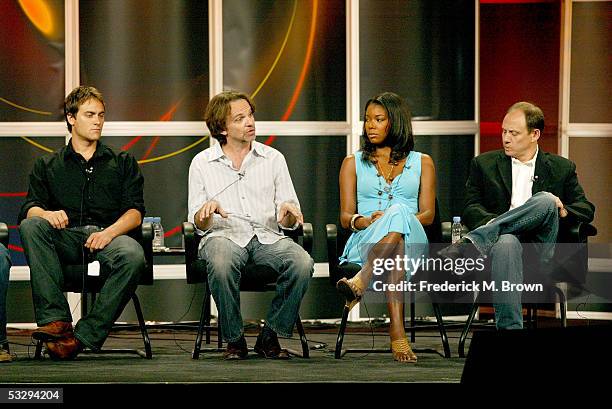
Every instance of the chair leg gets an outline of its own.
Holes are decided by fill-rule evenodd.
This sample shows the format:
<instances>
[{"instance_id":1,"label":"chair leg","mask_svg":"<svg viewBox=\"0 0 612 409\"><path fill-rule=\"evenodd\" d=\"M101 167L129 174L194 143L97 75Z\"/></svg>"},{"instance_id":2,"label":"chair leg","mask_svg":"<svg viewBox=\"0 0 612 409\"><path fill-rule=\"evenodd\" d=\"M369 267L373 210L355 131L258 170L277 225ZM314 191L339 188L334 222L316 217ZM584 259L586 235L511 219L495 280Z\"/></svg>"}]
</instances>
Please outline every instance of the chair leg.
<instances>
[{"instance_id":1,"label":"chair leg","mask_svg":"<svg viewBox=\"0 0 612 409\"><path fill-rule=\"evenodd\" d=\"M220 351L223 347L222 331L222 327L221 323L220 318L218 318L217 329L217 346Z\"/></svg>"},{"instance_id":2,"label":"chair leg","mask_svg":"<svg viewBox=\"0 0 612 409\"><path fill-rule=\"evenodd\" d=\"M305 358L309 358L309 348L307 339L305 333L304 328L302 324L300 315L298 314L296 322L297 329L299 334L302 348L302 357Z\"/></svg>"},{"instance_id":3,"label":"chair leg","mask_svg":"<svg viewBox=\"0 0 612 409\"><path fill-rule=\"evenodd\" d=\"M138 297L135 292L132 296L132 299L137 316L144 344L145 350L145 357L148 359L152 359L152 351L150 339L148 333Z\"/></svg>"},{"instance_id":4,"label":"chair leg","mask_svg":"<svg viewBox=\"0 0 612 409\"><path fill-rule=\"evenodd\" d=\"M444 352L444 358L451 358L451 354L448 337L445 329L443 320L439 304L434 302L432 305L438 326L439 331L443 346Z\"/></svg>"},{"instance_id":5,"label":"chair leg","mask_svg":"<svg viewBox=\"0 0 612 409\"><path fill-rule=\"evenodd\" d=\"M471 325L474 319L476 313L479 306L479 302L474 302L473 305L463 329L462 333L460 336L458 349L459 357L464 358L465 356L465 342Z\"/></svg>"},{"instance_id":6,"label":"chair leg","mask_svg":"<svg viewBox=\"0 0 612 409\"><path fill-rule=\"evenodd\" d=\"M347 324L349 312L349 308L345 304L343 311L343 313L340 327L338 332L335 351L335 359L340 359L342 356L342 347L343 339Z\"/></svg>"},{"instance_id":7,"label":"chair leg","mask_svg":"<svg viewBox=\"0 0 612 409\"><path fill-rule=\"evenodd\" d=\"M36 359L42 359L42 352L43 342L44 341L38 340L36 344L35 352L34 357Z\"/></svg>"},{"instance_id":8,"label":"chair leg","mask_svg":"<svg viewBox=\"0 0 612 409\"><path fill-rule=\"evenodd\" d=\"M563 328L567 328L567 309L566 305L567 301L565 294L562 289L558 288L559 287L554 287L554 290L557 295L559 299L560 306L561 324Z\"/></svg>"},{"instance_id":9,"label":"chair leg","mask_svg":"<svg viewBox=\"0 0 612 409\"><path fill-rule=\"evenodd\" d=\"M203 304L198 327L194 349L192 353L192 359L199 359L199 355L201 350L201 346L204 328L207 318L210 319L210 317L207 313L209 305L207 301L207 297L205 295L203 302Z\"/></svg>"},{"instance_id":10,"label":"chair leg","mask_svg":"<svg viewBox=\"0 0 612 409\"><path fill-rule=\"evenodd\" d=\"M210 325L211 313L211 296L210 289L206 283L205 288L204 305L205 309L204 309L203 313L205 317L205 330L206 334L205 343L210 345L211 337L211 329Z\"/></svg>"},{"instance_id":11,"label":"chair leg","mask_svg":"<svg viewBox=\"0 0 612 409\"><path fill-rule=\"evenodd\" d=\"M88 293L84 291L84 292L81 293L81 316L82 318L88 315Z\"/></svg>"},{"instance_id":12,"label":"chair leg","mask_svg":"<svg viewBox=\"0 0 612 409\"><path fill-rule=\"evenodd\" d=\"M416 304L413 296L411 292L410 291L408 295L410 302L409 301L410 309L410 342L414 344L416 337L416 331L415 327L416 315L415 309L416 311Z\"/></svg>"}]
</instances>

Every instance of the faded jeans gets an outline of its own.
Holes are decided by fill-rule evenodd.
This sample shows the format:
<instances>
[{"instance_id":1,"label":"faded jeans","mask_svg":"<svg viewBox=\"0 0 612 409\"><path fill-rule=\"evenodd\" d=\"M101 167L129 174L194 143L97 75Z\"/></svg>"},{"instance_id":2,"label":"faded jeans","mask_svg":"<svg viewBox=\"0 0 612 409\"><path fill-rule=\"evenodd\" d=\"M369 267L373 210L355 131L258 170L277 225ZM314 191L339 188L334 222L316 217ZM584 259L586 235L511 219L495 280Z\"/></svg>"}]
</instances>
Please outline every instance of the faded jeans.
<instances>
[{"instance_id":1,"label":"faded jeans","mask_svg":"<svg viewBox=\"0 0 612 409\"><path fill-rule=\"evenodd\" d=\"M244 249L225 237L212 237L207 239L199 251L199 256L207 262L208 281L212 295L218 308L222 337L227 342L235 342L244 336L243 323L240 307L240 285L242 270L249 260L257 265L268 266L278 273L275 295L265 322L267 326L281 336L290 337L297 318L302 299L307 290L310 279L314 271L314 262L307 252L290 238L284 238L272 244L261 244L255 235Z\"/></svg>"},{"instance_id":2,"label":"faded jeans","mask_svg":"<svg viewBox=\"0 0 612 409\"><path fill-rule=\"evenodd\" d=\"M528 241L534 242L537 247L541 266L552 260L559 227L559 216L554 196L547 192L538 192L526 201L523 205L502 214L489 223L470 232L466 236L483 255L491 256L491 278L496 284L505 281L514 284L523 284L523 250L521 242ZM499 291L493 293L493 302L495 313L496 325L498 329L523 329L521 291Z\"/></svg>"},{"instance_id":3,"label":"faded jeans","mask_svg":"<svg viewBox=\"0 0 612 409\"><path fill-rule=\"evenodd\" d=\"M62 269L62 264L78 264L90 261L85 259L85 251L84 244L88 237L94 230L79 227L56 229L46 220L38 216L21 221L20 234L30 269L33 298L37 325L42 326L54 321L72 322L69 305L61 290L65 279ZM144 251L137 241L126 235L121 235L112 240L105 248L94 253L93 258L100 262L100 274L104 283L91 310L86 316L81 318L75 327L74 336L87 347L97 350L101 348L116 320L135 291L145 264Z\"/></svg>"}]
</instances>

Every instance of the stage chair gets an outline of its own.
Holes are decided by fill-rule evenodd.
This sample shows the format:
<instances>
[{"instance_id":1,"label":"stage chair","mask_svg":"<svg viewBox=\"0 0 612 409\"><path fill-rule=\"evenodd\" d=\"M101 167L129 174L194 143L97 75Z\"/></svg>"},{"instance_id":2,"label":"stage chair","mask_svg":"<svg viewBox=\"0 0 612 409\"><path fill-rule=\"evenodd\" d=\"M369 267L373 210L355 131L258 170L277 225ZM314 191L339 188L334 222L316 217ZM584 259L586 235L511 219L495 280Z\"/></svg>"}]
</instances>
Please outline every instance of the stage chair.
<instances>
[{"instance_id":1,"label":"stage chair","mask_svg":"<svg viewBox=\"0 0 612 409\"><path fill-rule=\"evenodd\" d=\"M564 248L557 246L553 260L565 259L565 261L553 272L552 277L554 284L551 289L558 298L560 315L560 322L562 327L567 327L567 296L561 287L565 285L575 285L582 287L585 283L588 270L588 237L596 236L597 230L592 224L578 222L574 223L561 223L557 243L574 243L581 244L580 251L575 253L568 259L562 255ZM477 311L481 304L481 300L477 294L459 340L458 352L460 357L465 357L465 342ZM526 316L524 320L530 328L537 328L537 314L539 304L524 304L526 311ZM447 230L450 237L450 222L447 226L443 224L443 231ZM568 275L567 271L572 271Z\"/></svg>"},{"instance_id":2,"label":"stage chair","mask_svg":"<svg viewBox=\"0 0 612 409\"><path fill-rule=\"evenodd\" d=\"M95 302L96 296L101 290L103 283L99 276L91 276L87 275L87 265L77 264L79 265L62 265L65 279L62 290L65 292L81 293L81 317L86 316L90 309L88 307L90 301L92 306ZM153 285L153 249L152 245L153 235L153 231L152 224L147 222L143 224L130 235L140 243L144 251L146 264L138 285ZM137 294L135 291L131 298L138 320L138 327L140 330L144 345L144 351L136 349L103 349L94 353L100 354L115 353L137 354L146 359L152 359L152 352L150 340ZM35 352L35 358L41 358L43 342L38 340ZM113 329L123 329L135 327L131 324L115 324ZM84 353L93 352L85 348ZM85 286L83 289L83 280L85 277Z\"/></svg>"},{"instance_id":3,"label":"stage chair","mask_svg":"<svg viewBox=\"0 0 612 409\"><path fill-rule=\"evenodd\" d=\"M211 325L211 292L208 284L206 262L198 257L198 249L201 236L196 233L195 224L185 221L182 226L185 249L185 259L187 284L204 284L205 292L192 358L199 359L200 352L208 351L213 352L223 352L223 346L220 328ZM260 266L250 263L245 266L241 279L240 291L252 291L256 292L275 291L276 287L277 272L265 266ZM311 255L312 252L313 229L311 223L304 223L301 227L295 230L283 230L284 234L289 236L296 242L301 242L302 247ZM309 347L299 313L295 324L301 343L302 355L294 351L289 351L294 355L309 359ZM202 349L201 345L204 332L206 333L206 344L210 344L210 333L212 329L217 329L218 338L216 349Z\"/></svg>"},{"instance_id":4,"label":"stage chair","mask_svg":"<svg viewBox=\"0 0 612 409\"><path fill-rule=\"evenodd\" d=\"M351 278L355 276L361 268L358 264L352 263L339 264L339 258L350 235L350 231L334 224L327 224L326 228L330 283L335 287L338 280L344 277ZM335 352L335 358L340 359L344 354L355 352L361 353L374 352L390 352L390 349L341 349L348 319L349 309L345 304L343 309L341 322L337 337ZM440 308L439 303L431 302L436 320L436 326L439 332L444 352L443 356L447 358L451 357L450 347ZM432 224L424 227L429 243L441 243L442 238L438 202L436 198L434 220ZM410 308L410 318L409 325L404 327L410 335L410 341L415 343L415 333L417 329L427 329L427 326L416 324L415 309L416 304L412 294L408 293ZM413 352L426 353L440 353L436 350L415 348Z\"/></svg>"}]
</instances>

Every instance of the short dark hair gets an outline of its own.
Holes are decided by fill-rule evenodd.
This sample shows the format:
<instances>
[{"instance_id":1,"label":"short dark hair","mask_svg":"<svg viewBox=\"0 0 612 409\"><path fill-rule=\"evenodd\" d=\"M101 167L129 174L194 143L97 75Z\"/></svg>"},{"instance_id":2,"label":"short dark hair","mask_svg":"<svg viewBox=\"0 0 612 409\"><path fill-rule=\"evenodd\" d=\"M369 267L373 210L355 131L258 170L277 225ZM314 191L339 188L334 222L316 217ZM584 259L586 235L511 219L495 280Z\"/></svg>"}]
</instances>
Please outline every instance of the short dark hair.
<instances>
[{"instance_id":1,"label":"short dark hair","mask_svg":"<svg viewBox=\"0 0 612 409\"><path fill-rule=\"evenodd\" d=\"M544 115L542 109L536 105L530 102L521 101L514 104L508 109L507 114L515 110L520 110L524 113L528 130L530 133L535 129L539 129L541 134L543 133L544 129Z\"/></svg>"},{"instance_id":2,"label":"short dark hair","mask_svg":"<svg viewBox=\"0 0 612 409\"><path fill-rule=\"evenodd\" d=\"M91 86L78 86L69 93L64 102L64 115L68 130L71 134L72 130L72 126L68 120L68 115L76 118L76 115L81 105L90 99L94 98L103 104L103 105L106 110L104 99L100 91Z\"/></svg>"},{"instance_id":3,"label":"short dark hair","mask_svg":"<svg viewBox=\"0 0 612 409\"><path fill-rule=\"evenodd\" d=\"M235 91L223 91L212 98L209 102L205 110L204 119L211 134L211 136L218 140L221 145L227 144L227 137L221 133L226 130L226 123L227 117L230 113L231 109L230 103L233 101L242 99L248 102L251 108L251 113L255 113L255 107L253 103L247 95L243 93Z\"/></svg>"},{"instance_id":4,"label":"short dark hair","mask_svg":"<svg viewBox=\"0 0 612 409\"><path fill-rule=\"evenodd\" d=\"M372 155L377 147L369 141L365 127L365 114L370 104L376 104L381 106L386 110L390 123L389 130L384 142L385 146L390 146L392 150L390 157L391 162L397 162L407 157L414 147L414 140L411 121L411 114L408 106L404 99L395 93L389 92L383 92L367 101L364 110L364 125L361 138L362 148L363 153L362 158L365 161L372 161Z\"/></svg>"}]
</instances>

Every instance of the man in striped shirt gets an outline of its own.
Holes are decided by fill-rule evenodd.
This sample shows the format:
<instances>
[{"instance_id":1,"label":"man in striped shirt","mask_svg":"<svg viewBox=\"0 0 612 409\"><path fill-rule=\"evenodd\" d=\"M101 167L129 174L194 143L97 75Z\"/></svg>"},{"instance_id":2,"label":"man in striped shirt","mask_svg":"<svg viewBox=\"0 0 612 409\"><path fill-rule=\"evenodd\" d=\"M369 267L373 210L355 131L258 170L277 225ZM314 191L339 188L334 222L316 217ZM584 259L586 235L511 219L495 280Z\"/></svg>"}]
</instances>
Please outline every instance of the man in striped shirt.
<instances>
[{"instance_id":1,"label":"man in striped shirt","mask_svg":"<svg viewBox=\"0 0 612 409\"><path fill-rule=\"evenodd\" d=\"M290 338L300 305L313 272L314 261L297 243L282 234L281 229L295 229L304 221L284 156L275 149L255 141L254 105L246 94L230 91L219 93L210 101L205 111L205 120L212 136L219 142L195 156L191 164L189 174L189 221L194 222L202 238L198 255L206 261L209 285L218 309L222 335L227 344L224 359L244 359L248 355L240 308L240 296L239 289L242 271L248 260L267 266L278 272L276 292L263 328L256 341L255 352L267 358L288 358L288 352L281 348L276 334Z\"/></svg>"}]
</instances>

